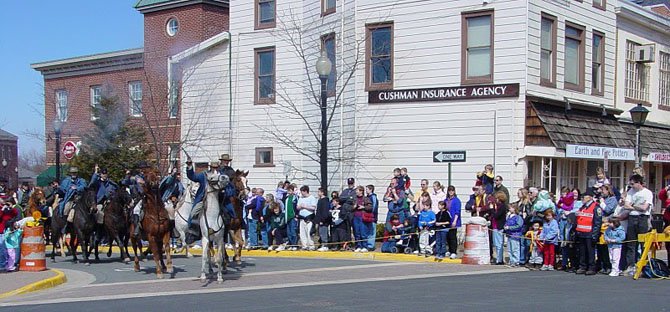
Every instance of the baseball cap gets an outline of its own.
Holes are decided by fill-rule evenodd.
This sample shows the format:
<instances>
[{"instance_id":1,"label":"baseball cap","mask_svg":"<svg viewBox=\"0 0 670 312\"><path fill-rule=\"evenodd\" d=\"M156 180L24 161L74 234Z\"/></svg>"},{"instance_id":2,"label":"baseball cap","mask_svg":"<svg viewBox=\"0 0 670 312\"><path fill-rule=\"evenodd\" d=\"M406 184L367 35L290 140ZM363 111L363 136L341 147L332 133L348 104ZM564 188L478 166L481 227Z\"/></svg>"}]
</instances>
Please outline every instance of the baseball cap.
<instances>
[{"instance_id":1,"label":"baseball cap","mask_svg":"<svg viewBox=\"0 0 670 312\"><path fill-rule=\"evenodd\" d=\"M348 178L347 183L348 185L352 185L355 184L355 179L353 178Z\"/></svg>"}]
</instances>

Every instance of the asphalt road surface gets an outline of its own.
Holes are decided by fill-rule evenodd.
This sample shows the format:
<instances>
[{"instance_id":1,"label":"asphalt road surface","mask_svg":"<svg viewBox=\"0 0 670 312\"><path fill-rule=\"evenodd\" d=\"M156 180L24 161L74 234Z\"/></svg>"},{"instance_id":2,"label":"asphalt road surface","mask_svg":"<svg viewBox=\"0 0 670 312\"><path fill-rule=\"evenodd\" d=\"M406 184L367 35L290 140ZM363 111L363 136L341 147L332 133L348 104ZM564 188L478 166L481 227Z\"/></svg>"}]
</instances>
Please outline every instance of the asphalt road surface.
<instances>
[{"instance_id":1,"label":"asphalt road surface","mask_svg":"<svg viewBox=\"0 0 670 312\"><path fill-rule=\"evenodd\" d=\"M155 280L152 261L144 261L142 273L132 272L132 266L115 261L104 261L86 266L69 262L59 262L49 267L62 269L67 275L68 283L49 290L6 299L0 302L0 311L179 311L447 311L670 311L670 281L634 280L622 277L596 276L589 277L559 272L533 272L496 266L471 266L448 264L379 262L351 260L265 258L246 258L241 267L231 266L221 285L212 280L203 284L197 280L200 270L201 258L176 257L175 272L171 279Z\"/></svg>"}]
</instances>

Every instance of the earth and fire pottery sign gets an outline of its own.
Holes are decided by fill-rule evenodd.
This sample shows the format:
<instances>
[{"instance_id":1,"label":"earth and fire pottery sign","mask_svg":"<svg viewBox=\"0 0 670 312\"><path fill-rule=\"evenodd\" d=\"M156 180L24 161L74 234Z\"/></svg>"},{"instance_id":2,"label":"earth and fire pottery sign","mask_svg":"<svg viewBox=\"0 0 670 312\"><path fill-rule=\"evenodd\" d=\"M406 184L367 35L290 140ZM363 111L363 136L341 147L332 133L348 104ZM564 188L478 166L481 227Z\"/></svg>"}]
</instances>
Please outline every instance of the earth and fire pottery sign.
<instances>
[{"instance_id":1,"label":"earth and fire pottery sign","mask_svg":"<svg viewBox=\"0 0 670 312\"><path fill-rule=\"evenodd\" d=\"M387 103L410 102L435 101L446 101L476 99L500 98L509 97L519 97L519 83L514 84L480 85L470 86L444 87L400 90L393 90L371 91L368 94L368 103Z\"/></svg>"}]
</instances>

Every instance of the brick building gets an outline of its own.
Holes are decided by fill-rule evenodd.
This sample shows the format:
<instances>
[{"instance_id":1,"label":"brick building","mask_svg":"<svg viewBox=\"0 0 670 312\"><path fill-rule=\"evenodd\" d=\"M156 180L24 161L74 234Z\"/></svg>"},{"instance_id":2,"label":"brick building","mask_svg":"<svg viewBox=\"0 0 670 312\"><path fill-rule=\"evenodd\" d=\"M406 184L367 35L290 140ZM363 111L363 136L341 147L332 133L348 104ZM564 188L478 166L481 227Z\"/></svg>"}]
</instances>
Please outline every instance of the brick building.
<instances>
[{"instance_id":1,"label":"brick building","mask_svg":"<svg viewBox=\"0 0 670 312\"><path fill-rule=\"evenodd\" d=\"M15 190L18 185L18 137L10 133L0 129L0 184L3 184Z\"/></svg>"},{"instance_id":2,"label":"brick building","mask_svg":"<svg viewBox=\"0 0 670 312\"><path fill-rule=\"evenodd\" d=\"M87 131L93 127L93 107L99 104L101 96L115 96L126 108L130 121L143 126L147 132L147 139L154 153L154 160L158 160L161 167L165 168L168 160L177 160L180 141L180 128L179 107L168 99L168 57L228 29L228 0L191 0L185 1L163 0L139 0L135 7L144 17L144 48L124 50L43 62L32 64L32 68L41 72L44 78L46 138L55 138L53 123L58 118L63 121L62 134L62 143L69 141L78 142ZM46 158L49 165L55 164L55 141L48 141L46 148ZM63 162L68 161L61 157Z\"/></svg>"}]
</instances>

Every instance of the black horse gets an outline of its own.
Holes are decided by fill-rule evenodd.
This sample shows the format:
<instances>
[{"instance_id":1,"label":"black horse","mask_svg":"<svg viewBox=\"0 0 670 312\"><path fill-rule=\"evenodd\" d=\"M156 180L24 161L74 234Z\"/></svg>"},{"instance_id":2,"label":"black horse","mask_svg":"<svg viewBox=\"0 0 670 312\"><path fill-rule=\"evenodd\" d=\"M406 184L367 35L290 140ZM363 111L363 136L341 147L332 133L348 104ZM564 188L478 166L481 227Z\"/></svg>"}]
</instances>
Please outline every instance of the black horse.
<instances>
[{"instance_id":1,"label":"black horse","mask_svg":"<svg viewBox=\"0 0 670 312\"><path fill-rule=\"evenodd\" d=\"M50 225L51 231L52 252L51 257L52 262L55 262L56 246L60 246L61 252L64 256L63 248L68 248L70 253L74 253L74 249L71 249L70 245L67 245L64 241L61 245L60 239L65 236L62 234L62 230L65 226L67 222L67 216L60 214L58 210L58 202L57 200L53 207L53 214L51 217ZM73 227L68 227L66 234L70 234L71 242L75 241L74 232Z\"/></svg>"},{"instance_id":2,"label":"black horse","mask_svg":"<svg viewBox=\"0 0 670 312\"><path fill-rule=\"evenodd\" d=\"M84 258L84 262L88 264L90 254L89 249L89 244L94 234L96 223L95 213L96 201L96 191L93 189L86 188L82 194L75 197L75 202L72 208L75 212L73 226L76 238L76 240L71 238L70 241L70 245L73 257L73 262L77 263L76 249L78 242L82 247L82 253Z\"/></svg>"},{"instance_id":3,"label":"black horse","mask_svg":"<svg viewBox=\"0 0 670 312\"><path fill-rule=\"evenodd\" d=\"M107 253L107 257L111 257L113 242L116 242L119 247L120 251L121 260L127 263L130 261L128 247L130 236L130 221L132 212L132 208L130 205L131 200L128 194L118 190L112 197L104 210L104 227L107 233L109 241L109 248ZM96 245L96 255L97 253L97 243Z\"/></svg>"}]
</instances>

